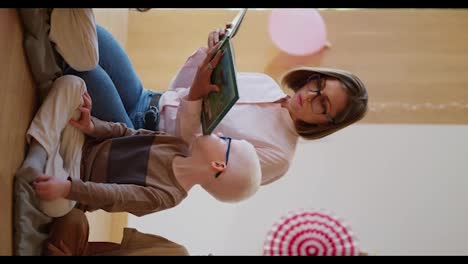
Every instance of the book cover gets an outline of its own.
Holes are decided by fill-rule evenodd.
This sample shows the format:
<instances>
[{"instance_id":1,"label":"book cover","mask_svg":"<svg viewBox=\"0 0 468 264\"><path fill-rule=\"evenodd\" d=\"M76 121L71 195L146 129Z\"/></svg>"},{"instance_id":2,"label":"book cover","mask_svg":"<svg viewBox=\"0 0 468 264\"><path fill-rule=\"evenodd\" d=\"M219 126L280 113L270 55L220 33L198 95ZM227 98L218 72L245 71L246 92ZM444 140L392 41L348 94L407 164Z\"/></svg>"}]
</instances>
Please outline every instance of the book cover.
<instances>
[{"instance_id":1,"label":"book cover","mask_svg":"<svg viewBox=\"0 0 468 264\"><path fill-rule=\"evenodd\" d=\"M232 46L230 38L226 38L226 39L220 48L220 52L224 52L221 59L218 64L213 70L211 78L212 83L216 85L220 88L220 92L212 92L202 100L202 112L201 116L202 130L204 135L210 135L212 132L221 121L227 113L237 101L239 97L237 86L236 72Z\"/></svg>"},{"instance_id":2,"label":"book cover","mask_svg":"<svg viewBox=\"0 0 468 264\"><path fill-rule=\"evenodd\" d=\"M210 135L228 112L239 99L239 95L237 85L235 61L234 52L232 46L232 39L236 34L248 9L242 9L234 19L232 23L232 28L228 32L226 36L221 40L221 44L217 52L224 52L220 61L213 70L211 78L211 82L220 88L220 92L212 92L202 99L202 111L201 116L202 130L204 135Z\"/></svg>"}]
</instances>

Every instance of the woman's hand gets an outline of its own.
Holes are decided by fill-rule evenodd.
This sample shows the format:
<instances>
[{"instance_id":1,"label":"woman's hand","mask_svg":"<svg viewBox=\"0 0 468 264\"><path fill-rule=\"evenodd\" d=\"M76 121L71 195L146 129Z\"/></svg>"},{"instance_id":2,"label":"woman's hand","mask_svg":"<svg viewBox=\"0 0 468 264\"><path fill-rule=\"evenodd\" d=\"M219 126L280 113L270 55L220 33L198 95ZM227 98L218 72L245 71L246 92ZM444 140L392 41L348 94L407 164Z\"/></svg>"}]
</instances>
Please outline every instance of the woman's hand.
<instances>
[{"instance_id":1,"label":"woman's hand","mask_svg":"<svg viewBox=\"0 0 468 264\"><path fill-rule=\"evenodd\" d=\"M215 45L224 37L227 32L227 29L231 28L233 24L229 23L227 24L225 29L219 28L209 33L208 40L208 48L210 49Z\"/></svg>"},{"instance_id":2,"label":"woman's hand","mask_svg":"<svg viewBox=\"0 0 468 264\"><path fill-rule=\"evenodd\" d=\"M91 116L92 102L91 98L87 91L84 91L86 92L82 95L83 101L83 106L78 107L78 109L81 113L80 119L79 120L75 120L71 119L69 122L72 126L78 129L87 135L92 135L95 129L94 124L91 120Z\"/></svg>"},{"instance_id":3,"label":"woman's hand","mask_svg":"<svg viewBox=\"0 0 468 264\"><path fill-rule=\"evenodd\" d=\"M36 194L40 199L48 201L66 197L69 194L71 186L71 182L67 180L45 175L43 175L36 178L33 183L35 188Z\"/></svg>"},{"instance_id":4,"label":"woman's hand","mask_svg":"<svg viewBox=\"0 0 468 264\"><path fill-rule=\"evenodd\" d=\"M211 83L211 75L213 70L221 59L223 52L218 52L214 58L213 57L221 42L217 42L219 43L215 45L208 50L208 53L205 59L200 66L199 66L191 87L187 99L190 101L200 100L202 98L206 96L213 91L219 92L221 90L218 86Z\"/></svg>"}]
</instances>

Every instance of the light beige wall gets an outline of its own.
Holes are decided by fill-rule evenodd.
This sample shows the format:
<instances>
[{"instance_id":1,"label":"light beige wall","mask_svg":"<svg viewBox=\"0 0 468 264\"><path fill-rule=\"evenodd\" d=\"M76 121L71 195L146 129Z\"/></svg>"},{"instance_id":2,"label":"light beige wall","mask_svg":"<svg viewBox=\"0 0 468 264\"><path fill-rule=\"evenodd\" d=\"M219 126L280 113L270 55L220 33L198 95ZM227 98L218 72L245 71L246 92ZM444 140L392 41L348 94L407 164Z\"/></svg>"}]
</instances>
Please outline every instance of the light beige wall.
<instances>
[{"instance_id":1,"label":"light beige wall","mask_svg":"<svg viewBox=\"0 0 468 264\"><path fill-rule=\"evenodd\" d=\"M468 25L468 10L438 9L367 9L343 11L320 11L326 23L332 48L309 57L292 57L280 52L270 40L267 30L269 10L252 10L247 13L244 23L235 39L235 46L238 70L264 72L276 79L288 68L299 65L336 67L353 71L368 84L372 112L362 121L369 123L468 123L468 72L468 38L466 32ZM206 44L207 33L217 27L221 27L235 16L237 11L226 10L186 9L171 10L153 9L145 13L130 11L127 48L130 57L145 86L155 90L165 90L172 77L188 56L198 47Z\"/></svg>"},{"instance_id":2,"label":"light beige wall","mask_svg":"<svg viewBox=\"0 0 468 264\"><path fill-rule=\"evenodd\" d=\"M194 188L187 199L175 209L139 218L129 215L129 225L141 231L160 235L185 246L191 255L235 256L240 255L262 255L263 246L274 223L291 211L302 209L326 209L346 222L357 238L359 249L372 255L414 255L468 255L468 207L466 203L468 196L467 187L468 126L430 125L406 125L358 124L324 139L307 142L300 140L291 167L285 176L276 182L263 187L249 200L236 204L228 204L217 201L201 188Z\"/></svg>"},{"instance_id":3,"label":"light beige wall","mask_svg":"<svg viewBox=\"0 0 468 264\"><path fill-rule=\"evenodd\" d=\"M124 8L119 9L115 8L94 8L93 11L95 15L96 22L110 31L120 44L125 48L127 43L128 31L128 14L129 10Z\"/></svg>"}]
</instances>

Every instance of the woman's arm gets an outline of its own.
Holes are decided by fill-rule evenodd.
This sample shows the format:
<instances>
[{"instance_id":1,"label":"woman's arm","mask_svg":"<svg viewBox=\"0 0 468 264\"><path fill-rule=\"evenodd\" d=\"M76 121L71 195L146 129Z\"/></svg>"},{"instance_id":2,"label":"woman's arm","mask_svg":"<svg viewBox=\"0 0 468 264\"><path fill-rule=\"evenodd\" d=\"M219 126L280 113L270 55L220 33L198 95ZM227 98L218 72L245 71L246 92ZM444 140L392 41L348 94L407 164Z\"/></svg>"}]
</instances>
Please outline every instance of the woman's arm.
<instances>
[{"instance_id":1,"label":"woman's arm","mask_svg":"<svg viewBox=\"0 0 468 264\"><path fill-rule=\"evenodd\" d=\"M187 59L185 63L178 71L171 81L169 86L169 90L174 90L178 88L189 88L191 85L194 79L199 66L204 60L207 55L207 47L202 47L198 49Z\"/></svg>"},{"instance_id":2,"label":"woman's arm","mask_svg":"<svg viewBox=\"0 0 468 264\"><path fill-rule=\"evenodd\" d=\"M211 92L215 92L219 91L219 87L215 85L211 84L211 76L213 68L215 67L222 57L222 53L220 52L210 61L219 45L219 43L211 48L201 65L197 68L197 72L187 95L182 98L177 112L176 123L176 135L180 137L189 144L190 144L200 130L200 121L202 98L206 96Z\"/></svg>"},{"instance_id":3,"label":"woman's arm","mask_svg":"<svg viewBox=\"0 0 468 264\"><path fill-rule=\"evenodd\" d=\"M169 90L173 90L177 88L189 88L193 82L199 66L201 65L206 58L208 50L215 46L224 35L226 33L226 29L231 27L231 24L227 24L225 29L219 28L209 33L207 47L202 47L198 49L193 53L189 57L184 64L173 78L169 86Z\"/></svg>"},{"instance_id":4,"label":"woman's arm","mask_svg":"<svg viewBox=\"0 0 468 264\"><path fill-rule=\"evenodd\" d=\"M263 146L261 147L255 146L256 151L259 157L261 165L262 176L262 180L261 184L264 185L269 184L277 180L283 176L288 170L290 166L292 155L289 154L284 150L278 146L271 145L267 146Z\"/></svg>"}]
</instances>

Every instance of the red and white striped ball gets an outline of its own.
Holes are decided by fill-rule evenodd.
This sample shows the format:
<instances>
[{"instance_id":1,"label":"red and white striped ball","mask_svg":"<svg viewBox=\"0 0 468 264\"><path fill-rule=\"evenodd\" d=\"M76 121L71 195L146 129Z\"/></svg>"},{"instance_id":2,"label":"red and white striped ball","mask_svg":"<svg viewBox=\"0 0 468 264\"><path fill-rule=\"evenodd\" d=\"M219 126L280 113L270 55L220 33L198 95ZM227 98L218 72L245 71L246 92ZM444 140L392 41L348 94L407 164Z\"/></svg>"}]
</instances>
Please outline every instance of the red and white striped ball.
<instances>
[{"instance_id":1,"label":"red and white striped ball","mask_svg":"<svg viewBox=\"0 0 468 264\"><path fill-rule=\"evenodd\" d=\"M275 222L270 230L264 243L263 254L269 256L355 256L359 254L358 242L348 224L343 221L327 210L301 209L300 210L292 211Z\"/></svg>"}]
</instances>

